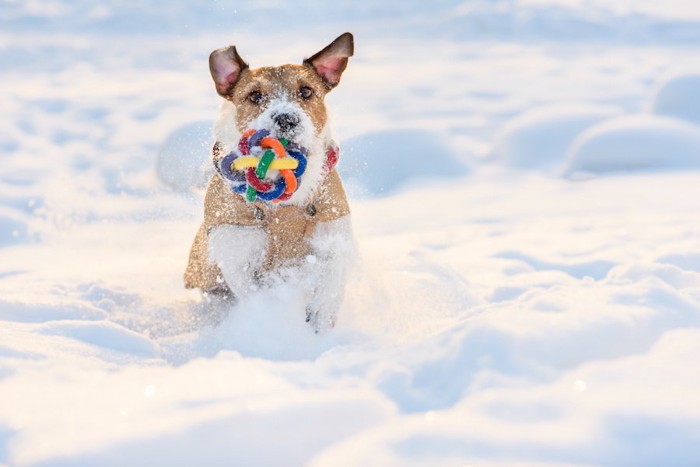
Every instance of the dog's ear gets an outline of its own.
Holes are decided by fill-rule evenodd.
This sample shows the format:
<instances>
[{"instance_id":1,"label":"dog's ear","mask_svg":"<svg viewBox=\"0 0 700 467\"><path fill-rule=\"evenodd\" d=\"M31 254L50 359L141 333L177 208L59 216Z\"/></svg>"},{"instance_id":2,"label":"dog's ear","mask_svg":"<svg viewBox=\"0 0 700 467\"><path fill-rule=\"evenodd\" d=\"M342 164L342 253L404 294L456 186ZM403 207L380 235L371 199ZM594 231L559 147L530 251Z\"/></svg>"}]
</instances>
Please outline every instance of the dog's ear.
<instances>
[{"instance_id":1,"label":"dog's ear","mask_svg":"<svg viewBox=\"0 0 700 467\"><path fill-rule=\"evenodd\" d=\"M304 64L313 68L318 75L323 79L327 86L331 89L338 85L342 74L347 66L348 58L352 56L354 52L354 41L352 33L346 32L337 38L322 50L311 57L304 60Z\"/></svg>"},{"instance_id":2,"label":"dog's ear","mask_svg":"<svg viewBox=\"0 0 700 467\"><path fill-rule=\"evenodd\" d=\"M217 92L223 97L227 97L239 79L242 72L248 68L248 64L241 58L237 51L235 45L230 47L218 49L212 52L209 57L209 63L210 71L216 87Z\"/></svg>"}]
</instances>

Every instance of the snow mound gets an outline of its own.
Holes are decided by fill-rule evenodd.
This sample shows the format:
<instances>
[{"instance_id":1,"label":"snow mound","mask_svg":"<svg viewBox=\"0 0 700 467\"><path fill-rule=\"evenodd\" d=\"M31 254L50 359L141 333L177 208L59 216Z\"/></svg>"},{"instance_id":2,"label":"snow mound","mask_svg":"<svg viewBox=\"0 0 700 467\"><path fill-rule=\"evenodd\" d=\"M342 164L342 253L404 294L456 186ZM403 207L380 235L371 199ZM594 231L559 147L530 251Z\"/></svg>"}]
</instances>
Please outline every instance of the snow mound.
<instances>
[{"instance_id":1,"label":"snow mound","mask_svg":"<svg viewBox=\"0 0 700 467\"><path fill-rule=\"evenodd\" d=\"M200 404L210 409L211 415L188 426L161 432L156 436L140 439L133 439L108 447L101 451L79 453L52 460L50 464L56 465L149 466L155 458L164 465L181 466L196 465L304 465L314 453L384 421L392 414L392 408L384 400L366 391L333 398L326 396L299 401L289 394L294 389L287 387L284 392L290 400L270 403L264 400L249 400L247 410L242 410L216 400ZM286 436L274 437L274 449L270 449L270 434L284 432ZM171 406L167 402L158 404L161 411L171 411ZM158 414L151 408L152 422L157 427ZM342 423L328 423L329 419L342 420ZM193 374L193 379L200 379L202 374ZM155 391L156 386L149 386L146 391ZM297 399L299 390L294 390ZM179 420L173 424L183 424Z\"/></svg>"},{"instance_id":2,"label":"snow mound","mask_svg":"<svg viewBox=\"0 0 700 467\"><path fill-rule=\"evenodd\" d=\"M700 167L700 129L693 125L675 119L664 117L639 115L610 120L590 128L577 137L568 151L564 169L564 173L570 177L590 173L601 173L653 169L674 169Z\"/></svg>"},{"instance_id":3,"label":"snow mound","mask_svg":"<svg viewBox=\"0 0 700 467\"><path fill-rule=\"evenodd\" d=\"M21 322L26 323L37 323L54 320L65 320L76 319L91 320L104 319L106 315L102 310L99 310L89 305L67 301L57 301L54 303L26 303L16 300L8 300L2 297L0 300L0 320Z\"/></svg>"},{"instance_id":4,"label":"snow mound","mask_svg":"<svg viewBox=\"0 0 700 467\"><path fill-rule=\"evenodd\" d=\"M89 322L74 320L76 321L60 321L45 323L38 330L41 334L63 336L83 342L87 344L119 352L148 357L155 357L159 355L159 350L156 344L144 336L109 321Z\"/></svg>"},{"instance_id":5,"label":"snow mound","mask_svg":"<svg viewBox=\"0 0 700 467\"><path fill-rule=\"evenodd\" d=\"M644 355L580 366L564 373L561 379L535 387L521 386L518 391L510 388L494 389L457 405L450 411L432 411L386 422L378 429L364 432L330 447L309 462L310 466L401 465L513 465L514 458L526 465L560 465L561 458L568 465L698 465L700 453L695 447L700 440L691 417L698 415L697 407L689 406L686 397L693 397L691 388L700 382L697 374L687 371L687 365L700 356L695 343L700 336L699 330L676 330L664 336ZM679 391L660 398L654 388L659 381L678 381ZM605 440L595 449L590 449L590 439ZM618 394L620 397L606 397L602 394ZM626 408L619 408L622 399ZM666 417L669 412L676 416Z\"/></svg>"},{"instance_id":6,"label":"snow mound","mask_svg":"<svg viewBox=\"0 0 700 467\"><path fill-rule=\"evenodd\" d=\"M700 124L700 74L692 74L678 76L671 78L662 84L656 93L652 105L652 112L655 114L669 116L689 121L696 124Z\"/></svg>"},{"instance_id":7,"label":"snow mound","mask_svg":"<svg viewBox=\"0 0 700 467\"><path fill-rule=\"evenodd\" d=\"M462 175L468 171L467 167L458 160L453 149L443 142L443 138L440 134L425 130L389 130L366 133L347 140L343 142L341 160L338 169L347 185L351 194L372 197L392 193L412 182L419 180L454 177Z\"/></svg>"},{"instance_id":8,"label":"snow mound","mask_svg":"<svg viewBox=\"0 0 700 467\"><path fill-rule=\"evenodd\" d=\"M582 131L595 124L618 115L620 111L613 107L581 103L548 106L534 109L521 114L505 124L496 140L493 155L496 161L504 165L527 168L550 169L560 165L571 143Z\"/></svg>"},{"instance_id":9,"label":"snow mound","mask_svg":"<svg viewBox=\"0 0 700 467\"><path fill-rule=\"evenodd\" d=\"M158 176L163 183L177 191L185 192L195 188L204 188L211 176L213 170L209 161L212 138L211 122L199 121L182 126L175 130L167 137L158 154L156 167Z\"/></svg>"},{"instance_id":10,"label":"snow mound","mask_svg":"<svg viewBox=\"0 0 700 467\"><path fill-rule=\"evenodd\" d=\"M657 259L661 263L670 264L683 269L700 273L700 253L684 253L682 254L672 254L663 256Z\"/></svg>"}]
</instances>

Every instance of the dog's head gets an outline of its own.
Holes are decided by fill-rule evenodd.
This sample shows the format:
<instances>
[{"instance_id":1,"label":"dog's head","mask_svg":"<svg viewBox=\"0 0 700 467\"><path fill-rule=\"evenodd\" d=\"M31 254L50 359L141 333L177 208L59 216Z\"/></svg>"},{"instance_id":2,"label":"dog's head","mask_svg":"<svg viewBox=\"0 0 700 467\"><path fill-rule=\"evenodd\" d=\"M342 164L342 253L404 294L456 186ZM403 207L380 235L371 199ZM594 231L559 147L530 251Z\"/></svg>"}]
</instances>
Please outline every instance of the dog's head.
<instances>
[{"instance_id":1,"label":"dog's head","mask_svg":"<svg viewBox=\"0 0 700 467\"><path fill-rule=\"evenodd\" d=\"M238 53L235 46L219 49L211 53L209 60L210 69L217 91L224 99L221 115L215 126L216 139L230 148L235 147L241 133L250 128L267 130L275 137L288 139L307 149L309 158L308 167L299 189L291 201L303 203L314 190L321 179L326 147L332 140L327 126L328 118L324 101L325 95L339 84L341 76L347 65L349 57L353 55L353 35L345 32L322 50L304 61L301 65L288 64L280 66L251 69Z\"/></svg>"}]
</instances>

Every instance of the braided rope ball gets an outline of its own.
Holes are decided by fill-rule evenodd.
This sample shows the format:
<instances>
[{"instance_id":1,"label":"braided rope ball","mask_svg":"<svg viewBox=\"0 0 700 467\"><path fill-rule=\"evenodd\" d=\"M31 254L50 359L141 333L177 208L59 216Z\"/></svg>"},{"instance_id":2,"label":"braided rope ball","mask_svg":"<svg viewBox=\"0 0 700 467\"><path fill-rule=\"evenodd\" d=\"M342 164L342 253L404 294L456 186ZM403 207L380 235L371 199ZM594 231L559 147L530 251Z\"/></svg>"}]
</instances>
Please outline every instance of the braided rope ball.
<instances>
[{"instance_id":1,"label":"braided rope ball","mask_svg":"<svg viewBox=\"0 0 700 467\"><path fill-rule=\"evenodd\" d=\"M297 145L283 138L272 138L268 130L262 130L249 130L244 133L239 141L237 150L232 151L219 161L218 166L220 174L229 181L234 192L244 195L247 201L252 202L259 200L275 203L289 199L299 187L300 179L306 170L307 158L303 149ZM275 178L267 177L270 170L275 170L279 172L279 177ZM261 154L259 158L252 154Z\"/></svg>"}]
</instances>

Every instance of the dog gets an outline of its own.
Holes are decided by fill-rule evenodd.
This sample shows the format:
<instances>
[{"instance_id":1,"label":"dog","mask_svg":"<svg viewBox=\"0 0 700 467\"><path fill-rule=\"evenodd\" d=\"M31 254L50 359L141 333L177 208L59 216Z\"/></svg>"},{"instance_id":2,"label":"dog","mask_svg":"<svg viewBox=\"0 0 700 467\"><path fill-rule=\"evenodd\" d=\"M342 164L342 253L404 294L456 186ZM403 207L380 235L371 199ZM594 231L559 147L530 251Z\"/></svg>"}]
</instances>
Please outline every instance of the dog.
<instances>
[{"instance_id":1,"label":"dog","mask_svg":"<svg viewBox=\"0 0 700 467\"><path fill-rule=\"evenodd\" d=\"M307 165L297 189L289 199L276 203L260 201L248 202L243 195L234 192L220 172L213 175L207 188L204 203L204 220L194 239L184 277L186 288L199 288L207 298L240 299L277 277L297 276L298 282L304 289L306 319L317 332L334 326L343 299L348 266L348 256L352 256L354 246L349 207L340 177L334 167L339 153L331 135L324 97L337 86L350 58L354 53L354 39L351 33L344 33L319 52L304 60L301 65L292 64L251 69L233 46L213 51L209 58L209 67L217 92L223 99L220 114L214 126L215 142L211 153L216 166L227 153L236 148L243 133L248 129L267 130L273 138L284 138L307 150Z\"/></svg>"}]
</instances>

